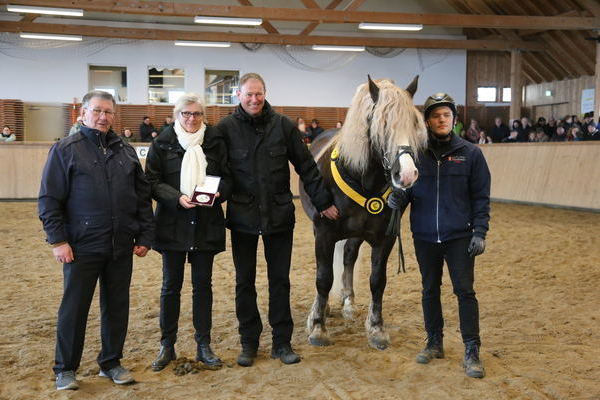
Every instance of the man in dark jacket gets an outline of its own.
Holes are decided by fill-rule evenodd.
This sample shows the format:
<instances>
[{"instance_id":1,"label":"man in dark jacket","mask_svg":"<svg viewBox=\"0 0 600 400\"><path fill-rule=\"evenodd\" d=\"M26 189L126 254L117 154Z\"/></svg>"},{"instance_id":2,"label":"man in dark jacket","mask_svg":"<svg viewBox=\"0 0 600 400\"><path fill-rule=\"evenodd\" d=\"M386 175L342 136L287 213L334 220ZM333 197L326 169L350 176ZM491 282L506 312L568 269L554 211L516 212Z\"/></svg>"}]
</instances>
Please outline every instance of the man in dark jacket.
<instances>
[{"instance_id":1,"label":"man in dark jacket","mask_svg":"<svg viewBox=\"0 0 600 400\"><path fill-rule=\"evenodd\" d=\"M452 128L456 115L456 107L452 98L442 92L429 97L425 102L424 113L429 135L428 146L418 159L419 179L413 188L406 191L396 191L389 199L390 207L403 209L411 202L411 225L416 255L422 277L422 304L428 340L427 346L417 356L417 362L425 364L436 358L443 358L443 321L440 292L444 259L447 264L455 295L458 299L460 327L465 349L464 366L466 374L471 377L481 378L486 374L479 358L480 337L478 304L473 287L474 281L474 257L484 252L489 219L490 173L480 148L452 134Z\"/></svg>"},{"instance_id":2,"label":"man in dark jacket","mask_svg":"<svg viewBox=\"0 0 600 400\"><path fill-rule=\"evenodd\" d=\"M227 226L231 231L232 252L236 271L236 311L241 339L242 349L237 361L241 366L251 366L256 358L262 324L256 301L255 275L258 237L262 236L267 264L269 287L269 322L272 328L273 344L271 356L287 364L299 362L301 358L290 348L293 325L290 307L290 282L289 277L293 232L295 220L290 184L289 161L293 164L303 183L306 191L318 211L327 218L334 219L339 217L331 196L323 183L315 162L302 141L299 131L290 120L272 110L265 98L265 82L259 74L249 73L241 77L237 94L240 104L231 115L224 118L218 125L227 143L230 167L233 178L232 196L227 203Z\"/></svg>"},{"instance_id":3,"label":"man in dark jacket","mask_svg":"<svg viewBox=\"0 0 600 400\"><path fill-rule=\"evenodd\" d=\"M130 372L120 364L128 324L129 306L129 289L132 271L132 254L144 257L152 244L154 229L149 186L134 149L109 129L114 119L115 102L110 93L93 90L82 98L83 124L79 131L52 146L43 172L39 197L39 215L56 260L63 263L64 285L63 297L58 314L55 368L57 390L78 389L75 374L81 359L88 313L97 281L100 281L101 332L102 347L97 360L100 366L100 376L108 377L118 384L130 383L134 380Z\"/></svg>"},{"instance_id":4,"label":"man in dark jacket","mask_svg":"<svg viewBox=\"0 0 600 400\"><path fill-rule=\"evenodd\" d=\"M499 143L509 136L509 128L503 123L501 118L499 117L495 117L495 124L490 134L493 143Z\"/></svg>"},{"instance_id":5,"label":"man in dark jacket","mask_svg":"<svg viewBox=\"0 0 600 400\"><path fill-rule=\"evenodd\" d=\"M157 131L153 125L150 121L150 117L144 115L142 125L141 123L139 127L139 131L141 142L151 142L158 135Z\"/></svg>"}]
</instances>

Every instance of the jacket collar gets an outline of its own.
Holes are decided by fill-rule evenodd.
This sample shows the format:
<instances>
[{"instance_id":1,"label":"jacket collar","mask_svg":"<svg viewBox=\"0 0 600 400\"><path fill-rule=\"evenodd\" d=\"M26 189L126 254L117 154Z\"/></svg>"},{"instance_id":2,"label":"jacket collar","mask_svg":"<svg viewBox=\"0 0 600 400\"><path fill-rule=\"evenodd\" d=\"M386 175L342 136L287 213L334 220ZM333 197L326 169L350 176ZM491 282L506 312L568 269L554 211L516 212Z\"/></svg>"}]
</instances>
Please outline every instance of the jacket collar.
<instances>
[{"instance_id":1,"label":"jacket collar","mask_svg":"<svg viewBox=\"0 0 600 400\"><path fill-rule=\"evenodd\" d=\"M255 117L248 114L243 108L240 103L236 108L233 114L233 116L242 121L250 123L252 126L261 125L266 125L269 121L273 113L273 109L272 108L267 100L265 100L264 105L262 111L260 115Z\"/></svg>"},{"instance_id":2,"label":"jacket collar","mask_svg":"<svg viewBox=\"0 0 600 400\"><path fill-rule=\"evenodd\" d=\"M93 143L96 145L99 145L98 141L101 140L103 145L108 147L120 141L120 139L111 129L105 134L98 130L90 128L84 125L81 125L80 132Z\"/></svg>"}]
</instances>

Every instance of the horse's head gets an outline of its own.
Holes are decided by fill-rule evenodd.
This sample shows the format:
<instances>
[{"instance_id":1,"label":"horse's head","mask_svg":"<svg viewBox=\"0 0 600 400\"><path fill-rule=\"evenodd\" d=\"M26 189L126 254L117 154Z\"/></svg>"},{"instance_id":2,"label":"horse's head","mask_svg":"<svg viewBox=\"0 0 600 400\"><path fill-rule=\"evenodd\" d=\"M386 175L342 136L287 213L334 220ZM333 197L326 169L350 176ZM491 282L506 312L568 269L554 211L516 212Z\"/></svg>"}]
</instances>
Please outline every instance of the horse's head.
<instances>
[{"instance_id":1,"label":"horse's head","mask_svg":"<svg viewBox=\"0 0 600 400\"><path fill-rule=\"evenodd\" d=\"M391 184L396 188L409 188L416 182L418 175L414 160L419 150L426 145L427 135L423 118L412 102L412 98L417 88L418 77L416 77L406 89L401 89L388 79L374 81L368 76L368 82L359 86L349 109L340 137L339 144L340 156L344 158L347 164L360 171L364 171L368 164L370 155L372 151L376 152L382 160Z\"/></svg>"}]
</instances>

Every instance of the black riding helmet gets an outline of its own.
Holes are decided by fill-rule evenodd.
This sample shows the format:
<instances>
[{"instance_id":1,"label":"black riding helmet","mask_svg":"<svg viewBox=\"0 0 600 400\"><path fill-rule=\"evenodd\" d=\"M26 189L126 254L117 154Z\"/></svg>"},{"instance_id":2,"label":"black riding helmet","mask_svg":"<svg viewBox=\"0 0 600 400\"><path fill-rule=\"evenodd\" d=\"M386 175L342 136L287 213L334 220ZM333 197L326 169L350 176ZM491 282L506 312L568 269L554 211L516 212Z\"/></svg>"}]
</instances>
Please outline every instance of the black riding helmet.
<instances>
[{"instance_id":1,"label":"black riding helmet","mask_svg":"<svg viewBox=\"0 0 600 400\"><path fill-rule=\"evenodd\" d=\"M455 120L457 115L457 111L455 103L452 97L445 93L440 92L432 95L427 98L424 104L424 115L425 119L427 119L431 111L436 108L440 106L448 106L452 111Z\"/></svg>"}]
</instances>

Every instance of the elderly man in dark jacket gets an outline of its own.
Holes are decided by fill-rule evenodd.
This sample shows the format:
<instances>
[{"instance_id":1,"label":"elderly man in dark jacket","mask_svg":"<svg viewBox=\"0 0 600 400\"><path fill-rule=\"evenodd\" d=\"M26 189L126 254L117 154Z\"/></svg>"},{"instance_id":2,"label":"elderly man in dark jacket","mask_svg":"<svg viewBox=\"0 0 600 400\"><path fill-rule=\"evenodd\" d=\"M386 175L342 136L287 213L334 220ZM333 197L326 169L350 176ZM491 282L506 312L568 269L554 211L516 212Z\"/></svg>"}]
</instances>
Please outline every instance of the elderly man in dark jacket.
<instances>
[{"instance_id":1,"label":"elderly man in dark jacket","mask_svg":"<svg viewBox=\"0 0 600 400\"><path fill-rule=\"evenodd\" d=\"M52 146L43 173L39 197L39 215L56 260L63 263L64 293L58 314L55 368L57 390L78 389L75 373L81 361L88 313L97 281L100 281L101 328L102 346L98 359L101 376L109 377L117 384L131 383L134 377L120 363L127 330L129 310L129 289L132 271L132 253L144 257L152 243L154 230L149 186L134 149L109 129L114 119L115 102L110 93L94 91L85 95L82 102L83 124L79 131Z\"/></svg>"},{"instance_id":2,"label":"elderly man in dark jacket","mask_svg":"<svg viewBox=\"0 0 600 400\"><path fill-rule=\"evenodd\" d=\"M273 345L271 356L287 364L299 362L301 358L292 350L291 341L293 326L290 307L290 282L289 277L293 232L295 220L290 184L289 161L293 164L303 183L307 193L322 216L332 219L339 217L331 196L324 185L314 160L303 143L299 131L289 119L273 111L265 97L266 86L260 74L250 73L241 77L237 94L240 104L232 115L224 118L218 125L227 142L230 166L233 178L233 192L227 206L227 225L231 232L233 257L236 270L236 311L241 339L242 349L237 361L241 366L251 366L256 358L262 324L256 301L256 256L258 237L262 236L267 264L269 287L269 322L272 328Z\"/></svg>"},{"instance_id":3,"label":"elderly man in dark jacket","mask_svg":"<svg viewBox=\"0 0 600 400\"><path fill-rule=\"evenodd\" d=\"M444 358L442 338L444 323L440 298L440 290L444 260L447 264L450 277L458 303L461 336L465 345L464 368L468 377L481 378L486 374L479 358L480 337L479 332L479 311L474 289L474 257L484 252L489 220L490 172L480 148L452 134L452 127L456 118L456 107L452 98L443 92L428 97L423 108L429 134L428 147L418 159L419 179L413 188L406 191L395 191L388 200L390 207L404 209L410 202L411 206L410 216L416 256L422 277L422 304L428 340L427 345L417 356L417 362L425 364L436 358Z\"/></svg>"}]
</instances>

